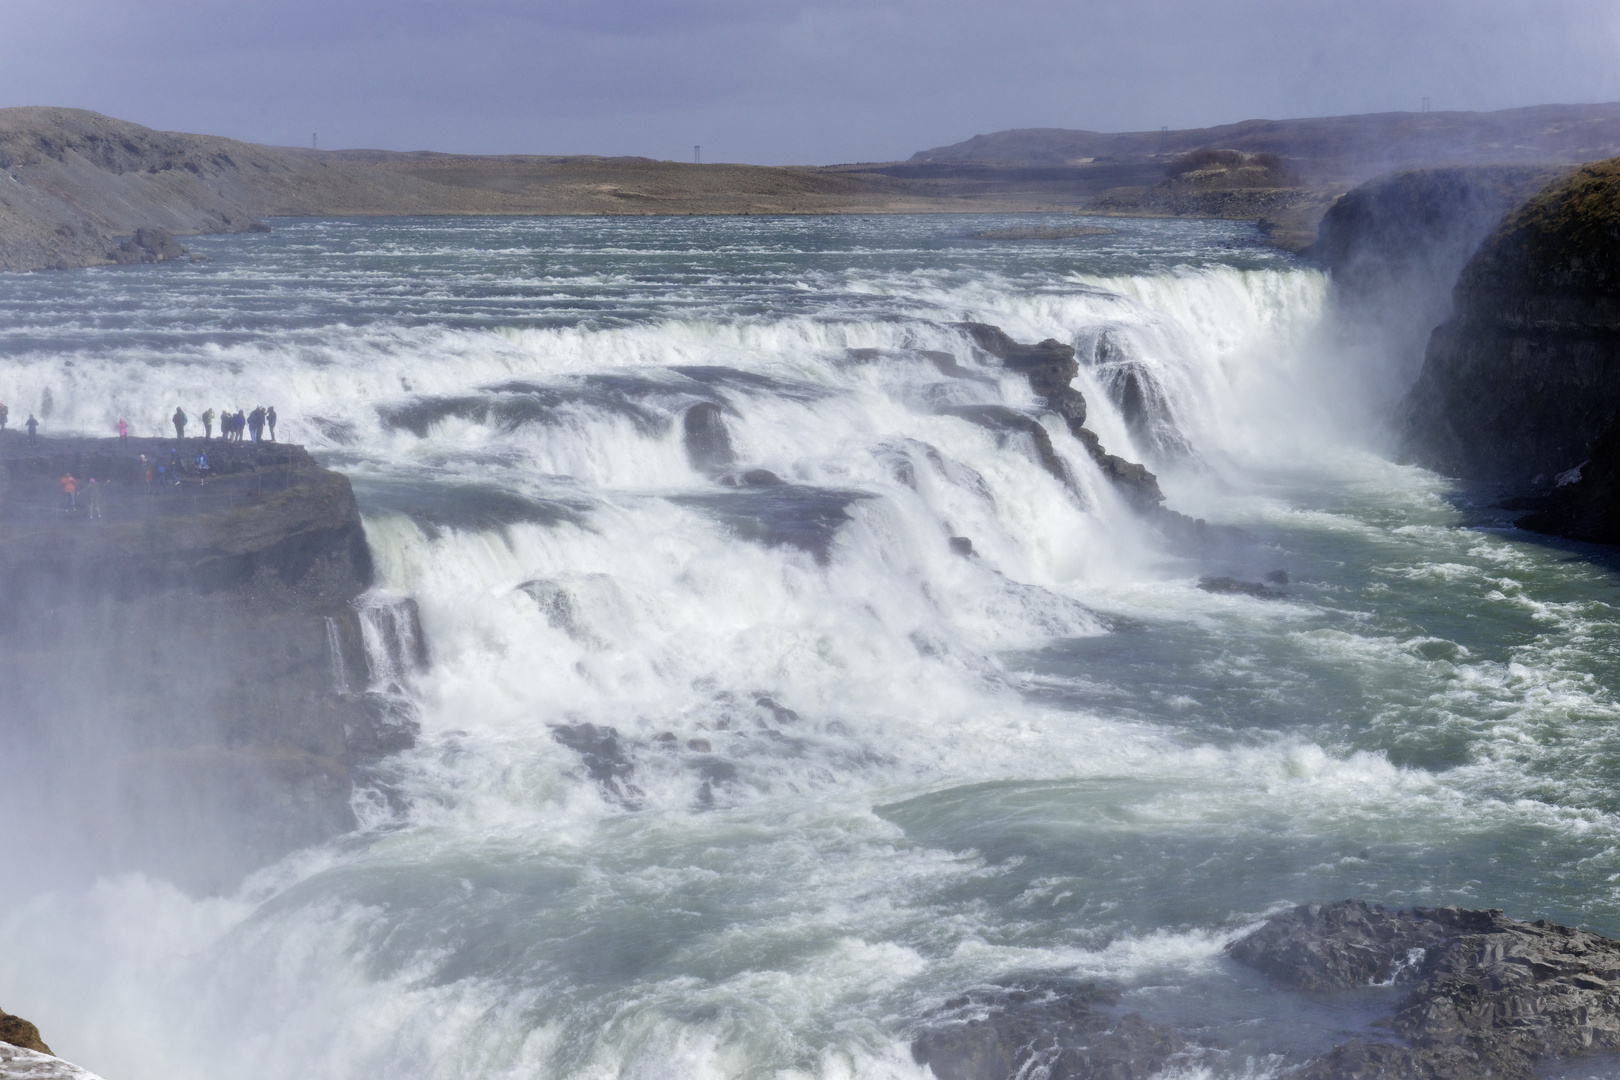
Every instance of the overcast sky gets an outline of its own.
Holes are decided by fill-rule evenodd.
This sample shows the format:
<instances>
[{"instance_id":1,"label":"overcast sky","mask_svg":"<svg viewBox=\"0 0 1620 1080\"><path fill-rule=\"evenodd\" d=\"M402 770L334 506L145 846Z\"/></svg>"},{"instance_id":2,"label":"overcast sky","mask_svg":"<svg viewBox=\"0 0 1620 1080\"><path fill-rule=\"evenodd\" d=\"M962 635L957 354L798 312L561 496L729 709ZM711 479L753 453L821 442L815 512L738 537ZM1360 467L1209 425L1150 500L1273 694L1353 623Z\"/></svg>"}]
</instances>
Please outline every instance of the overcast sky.
<instances>
[{"instance_id":1,"label":"overcast sky","mask_svg":"<svg viewBox=\"0 0 1620 1080\"><path fill-rule=\"evenodd\" d=\"M362 147L476 152L630 154L687 160L698 143L705 159L778 164L889 160L1002 128L1051 126L1109 131L1203 126L1240 120L1418 109L1426 95L1436 110L1620 100L1620 0L1232 0L551 0L0 0L0 105L47 104L88 108L157 128L217 134L271 144L306 145L318 130L322 148Z\"/></svg>"}]
</instances>

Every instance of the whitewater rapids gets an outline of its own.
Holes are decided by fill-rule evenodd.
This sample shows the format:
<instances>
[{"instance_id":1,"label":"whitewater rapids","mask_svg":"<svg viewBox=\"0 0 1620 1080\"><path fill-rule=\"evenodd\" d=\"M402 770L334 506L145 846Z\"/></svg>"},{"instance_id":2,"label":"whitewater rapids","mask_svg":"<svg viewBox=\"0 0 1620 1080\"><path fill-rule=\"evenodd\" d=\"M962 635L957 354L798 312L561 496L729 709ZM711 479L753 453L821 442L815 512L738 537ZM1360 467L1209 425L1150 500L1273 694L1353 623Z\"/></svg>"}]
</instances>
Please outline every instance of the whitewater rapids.
<instances>
[{"instance_id":1,"label":"whitewater rapids","mask_svg":"<svg viewBox=\"0 0 1620 1080\"><path fill-rule=\"evenodd\" d=\"M1325 276L1262 246L1244 223L1111 221L1111 235L1034 243L967 239L998 219L889 219L287 221L268 237L200 238L209 264L0 278L0 399L60 430L162 434L169 412L276 405L280 430L353 478L386 597L416 598L432 662L382 675L421 707L421 745L388 763L385 789L357 792L361 832L270 866L227 895L191 898L163 881L123 876L77 892L23 880L0 893L0 986L65 1055L115 1080L517 1077L924 1077L907 1048L913 1020L966 987L1015 972L1060 971L1113 982L1142 1014L1217 1033L1225 1048L1181 1064L1184 1076L1269 1076L1278 1050L1324 1044L1346 1021L1285 1005L1252 981L1234 996L1220 945L1274 905L1351 895L1397 903L1457 902L1618 931L1616 635L1611 571L1526 541L1431 475L1389 462L1375 401L1328 327ZM1173 545L1134 514L1056 417L1042 417L1063 468L1053 476L1027 436L976 424L963 411L993 405L1041 414L1027 383L974 351L959 322L1075 345L1092 428L1109 451L1154 469L1174 509L1235 530L1202 554ZM703 402L719 406L734 460L705 471L689 455L683 417ZM1278 569L1291 578L1280 601L1200 591L1207 573L1253 580Z\"/></svg>"}]
</instances>

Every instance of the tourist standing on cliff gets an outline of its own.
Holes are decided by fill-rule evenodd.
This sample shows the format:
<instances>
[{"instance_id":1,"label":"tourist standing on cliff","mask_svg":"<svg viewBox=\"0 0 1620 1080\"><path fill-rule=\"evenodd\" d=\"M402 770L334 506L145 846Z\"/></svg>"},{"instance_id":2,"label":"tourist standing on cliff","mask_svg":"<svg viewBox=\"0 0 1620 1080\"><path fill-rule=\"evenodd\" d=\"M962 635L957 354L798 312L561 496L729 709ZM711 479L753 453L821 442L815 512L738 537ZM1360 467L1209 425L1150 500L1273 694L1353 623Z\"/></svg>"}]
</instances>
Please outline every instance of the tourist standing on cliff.
<instances>
[{"instance_id":1,"label":"tourist standing on cliff","mask_svg":"<svg viewBox=\"0 0 1620 1080\"><path fill-rule=\"evenodd\" d=\"M32 444L37 442L37 434L38 422L30 412L28 420L25 425L28 431L29 442Z\"/></svg>"},{"instance_id":2,"label":"tourist standing on cliff","mask_svg":"<svg viewBox=\"0 0 1620 1080\"><path fill-rule=\"evenodd\" d=\"M117 428L119 440L121 445L127 445L128 435L128 421L121 417L117 422Z\"/></svg>"},{"instance_id":3,"label":"tourist standing on cliff","mask_svg":"<svg viewBox=\"0 0 1620 1080\"><path fill-rule=\"evenodd\" d=\"M0 431L5 431L9 415L9 410L5 403L0 402Z\"/></svg>"},{"instance_id":4,"label":"tourist standing on cliff","mask_svg":"<svg viewBox=\"0 0 1620 1080\"><path fill-rule=\"evenodd\" d=\"M277 421L275 406L271 405L266 412L265 417L267 422L270 435L270 441L275 442L276 438L275 432ZM3 428L3 419L0 419L0 428ZM4 409L1 405L0 409Z\"/></svg>"},{"instance_id":5,"label":"tourist standing on cliff","mask_svg":"<svg viewBox=\"0 0 1620 1080\"><path fill-rule=\"evenodd\" d=\"M184 439L184 433L188 418L181 407L177 406L174 414L172 420L176 431L177 439Z\"/></svg>"},{"instance_id":6,"label":"tourist standing on cliff","mask_svg":"<svg viewBox=\"0 0 1620 1080\"><path fill-rule=\"evenodd\" d=\"M265 421L265 412L262 406L256 406L254 410L249 414L247 422L250 430L253 442L257 443L260 441Z\"/></svg>"},{"instance_id":7,"label":"tourist standing on cliff","mask_svg":"<svg viewBox=\"0 0 1620 1080\"><path fill-rule=\"evenodd\" d=\"M76 511L76 497L77 485L76 480L70 472L62 476L60 481L70 512Z\"/></svg>"},{"instance_id":8,"label":"tourist standing on cliff","mask_svg":"<svg viewBox=\"0 0 1620 1080\"><path fill-rule=\"evenodd\" d=\"M211 440L212 434L212 427L216 414L214 409L210 408L203 413L201 418L205 428L205 440Z\"/></svg>"}]
</instances>

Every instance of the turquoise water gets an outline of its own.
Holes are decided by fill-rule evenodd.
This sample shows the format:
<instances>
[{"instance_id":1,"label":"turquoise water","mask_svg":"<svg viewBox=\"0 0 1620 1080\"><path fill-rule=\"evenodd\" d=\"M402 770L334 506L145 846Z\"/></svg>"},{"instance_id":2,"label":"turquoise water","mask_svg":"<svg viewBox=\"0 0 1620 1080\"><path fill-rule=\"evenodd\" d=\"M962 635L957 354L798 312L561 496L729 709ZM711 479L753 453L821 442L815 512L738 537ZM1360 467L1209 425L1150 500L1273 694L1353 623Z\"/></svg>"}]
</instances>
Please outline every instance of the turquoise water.
<instances>
[{"instance_id":1,"label":"turquoise water","mask_svg":"<svg viewBox=\"0 0 1620 1080\"><path fill-rule=\"evenodd\" d=\"M1383 1001L1326 1007L1280 995L1223 960L1220 945L1277 905L1333 898L1495 907L1617 934L1616 571L1611 556L1531 538L1442 478L1388 461L1376 416L1361 414L1322 274L1265 248L1247 224L1110 221L1114 234L1061 241L974 241L967 234L1029 219L920 218L284 221L271 236L197 238L210 263L0 278L0 395L16 412L50 400L54 428L102 431L121 413L157 430L173 407L277 405L285 432L355 478L384 592L418 599L434 662L399 678L423 711L422 745L388 765L404 808L361 791L361 831L266 870L231 895L199 898L139 877L20 900L0 915L0 984L67 1054L114 1079L214 1077L910 1076L913 1021L964 988L1015 972L1066 972L1117 984L1129 1007L1194 1028L1209 1049L1185 1075L1264 1076L1370 1022ZM1077 346L1092 425L1108 448L1158 471L1172 506L1214 526L1202 550L1174 546L1128 511L1061 425L1048 424L1068 478L1049 476L1028 443L941 410L989 403L1040 413L1026 386L977 356L955 324L968 319ZM720 403L739 471L767 468L788 483L760 492L693 469L682 444L682 414L701 400ZM586 723L616 730L626 780L603 784L556 731ZM1274 599L1200 591L1205 574L1253 581L1280 569L1290 578ZM1152 390L1146 418L1123 408L1126 378ZM976 557L953 555L948 537L969 536Z\"/></svg>"}]
</instances>

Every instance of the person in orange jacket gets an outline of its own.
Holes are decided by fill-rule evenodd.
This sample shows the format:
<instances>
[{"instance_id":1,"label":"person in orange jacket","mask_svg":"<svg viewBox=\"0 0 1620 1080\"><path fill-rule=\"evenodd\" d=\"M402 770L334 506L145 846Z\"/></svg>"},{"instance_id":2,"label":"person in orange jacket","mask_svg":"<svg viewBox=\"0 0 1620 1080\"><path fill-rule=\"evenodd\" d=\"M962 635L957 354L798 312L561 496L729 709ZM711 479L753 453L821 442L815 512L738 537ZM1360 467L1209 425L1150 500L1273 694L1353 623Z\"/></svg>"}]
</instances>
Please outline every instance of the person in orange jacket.
<instances>
[{"instance_id":1,"label":"person in orange jacket","mask_svg":"<svg viewBox=\"0 0 1620 1080\"><path fill-rule=\"evenodd\" d=\"M72 474L65 474L61 479L62 489L68 503L69 512L76 511L76 499L77 483Z\"/></svg>"}]
</instances>

